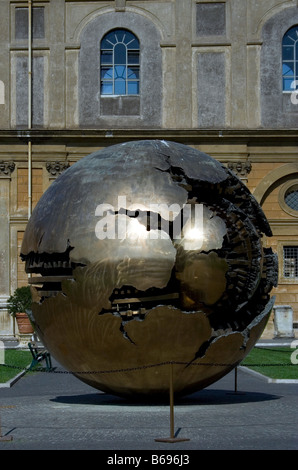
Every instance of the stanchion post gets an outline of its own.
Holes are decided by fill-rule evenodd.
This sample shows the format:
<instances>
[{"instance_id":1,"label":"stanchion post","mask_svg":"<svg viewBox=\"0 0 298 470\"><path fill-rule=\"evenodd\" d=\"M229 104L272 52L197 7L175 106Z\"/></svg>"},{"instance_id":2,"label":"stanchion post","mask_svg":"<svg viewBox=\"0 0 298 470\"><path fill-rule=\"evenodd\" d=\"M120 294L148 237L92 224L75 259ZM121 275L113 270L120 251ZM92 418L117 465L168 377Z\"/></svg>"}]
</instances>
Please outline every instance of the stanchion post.
<instances>
[{"instance_id":1,"label":"stanchion post","mask_svg":"<svg viewBox=\"0 0 298 470\"><path fill-rule=\"evenodd\" d=\"M173 362L170 363L169 382L169 387L170 409L170 437L168 438L158 438L154 440L157 442L165 442L172 443L185 441L189 441L191 439L183 438L179 438L175 437L174 426L174 395L173 374Z\"/></svg>"},{"instance_id":2,"label":"stanchion post","mask_svg":"<svg viewBox=\"0 0 298 470\"><path fill-rule=\"evenodd\" d=\"M170 367L170 390L169 388L170 394L170 437L173 438L175 437L174 428L174 398L173 379L173 365L171 362Z\"/></svg>"},{"instance_id":3,"label":"stanchion post","mask_svg":"<svg viewBox=\"0 0 298 470\"><path fill-rule=\"evenodd\" d=\"M2 435L1 420L1 414L0 417L0 442L11 441L13 440L13 437L9 435L4 435L4 436Z\"/></svg>"},{"instance_id":4,"label":"stanchion post","mask_svg":"<svg viewBox=\"0 0 298 470\"><path fill-rule=\"evenodd\" d=\"M237 365L234 369L234 391L232 392L227 392L227 394L232 395L242 395L246 393L242 392L239 392L238 389L238 368Z\"/></svg>"}]
</instances>

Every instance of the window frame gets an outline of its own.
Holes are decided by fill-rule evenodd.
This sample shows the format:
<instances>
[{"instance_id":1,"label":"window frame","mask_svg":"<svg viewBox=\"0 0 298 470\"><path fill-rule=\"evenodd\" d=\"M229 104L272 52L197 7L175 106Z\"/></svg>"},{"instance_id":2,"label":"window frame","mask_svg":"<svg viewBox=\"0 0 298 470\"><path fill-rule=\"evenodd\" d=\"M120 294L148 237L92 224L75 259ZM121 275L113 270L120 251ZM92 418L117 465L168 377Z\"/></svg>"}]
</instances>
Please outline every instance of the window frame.
<instances>
[{"instance_id":1,"label":"window frame","mask_svg":"<svg viewBox=\"0 0 298 470\"><path fill-rule=\"evenodd\" d=\"M283 248L283 277L287 279L287 280L291 280L298 281L298 246L296 245L284 245ZM294 276L288 275L286 275L286 269L290 272L292 268L288 266L287 268L286 264L286 260L291 260L289 259L294 260L293 271ZM287 254L285 253L286 249L293 250L293 255L290 257L285 255Z\"/></svg>"},{"instance_id":2,"label":"window frame","mask_svg":"<svg viewBox=\"0 0 298 470\"><path fill-rule=\"evenodd\" d=\"M282 92L286 94L287 93L291 94L296 91L298 87L298 25L292 25L286 32L283 36L282 41ZM286 75L284 72L284 64L293 62L293 80L291 80L291 86L294 82L294 86L293 89L290 85L290 89L285 89L284 82ZM290 47L293 49L293 53L290 59L285 58L285 48ZM293 40L293 45L285 44L285 43L288 36ZM289 36L295 29L297 37L295 40Z\"/></svg>"},{"instance_id":3,"label":"window frame","mask_svg":"<svg viewBox=\"0 0 298 470\"><path fill-rule=\"evenodd\" d=\"M292 208L287 204L285 199L286 195L290 189L298 186L298 181L296 178L290 180L283 184L278 194L278 200L279 204L283 211L292 216L298 218L298 211Z\"/></svg>"},{"instance_id":4,"label":"window frame","mask_svg":"<svg viewBox=\"0 0 298 470\"><path fill-rule=\"evenodd\" d=\"M132 32L125 28L116 28L107 32L102 38L100 42L100 96L104 98L107 97L132 96L140 96L140 43L138 37ZM117 55L119 58L119 48L126 48L120 60L116 61ZM111 87L111 93L105 93L103 89L104 85ZM108 41L112 46L108 48L103 45ZM129 47L130 43L137 43L137 47ZM136 91L130 90L130 87L136 87ZM107 77L102 74L112 74ZM129 72L134 75L133 77L129 76ZM120 90L123 85L125 90ZM106 61L102 60L106 55ZM111 36L115 36L114 40ZM127 33L128 38L125 37Z\"/></svg>"},{"instance_id":5,"label":"window frame","mask_svg":"<svg viewBox=\"0 0 298 470\"><path fill-rule=\"evenodd\" d=\"M284 240L278 240L277 245L277 252L279 263L278 262L279 270L279 281L279 285L289 285L287 284L297 285L298 283L298 277L288 277L284 275L285 257L285 252L284 248L289 247L294 247L298 249L298 241L294 240L288 240L282 239Z\"/></svg>"}]
</instances>

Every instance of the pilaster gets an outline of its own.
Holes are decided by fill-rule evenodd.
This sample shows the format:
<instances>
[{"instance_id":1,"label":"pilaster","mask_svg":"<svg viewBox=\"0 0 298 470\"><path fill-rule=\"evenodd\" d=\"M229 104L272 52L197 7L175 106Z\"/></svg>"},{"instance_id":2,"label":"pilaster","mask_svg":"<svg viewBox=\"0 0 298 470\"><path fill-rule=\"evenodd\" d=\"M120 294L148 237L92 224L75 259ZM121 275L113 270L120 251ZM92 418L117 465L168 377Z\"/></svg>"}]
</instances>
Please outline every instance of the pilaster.
<instances>
[{"instance_id":1,"label":"pilaster","mask_svg":"<svg viewBox=\"0 0 298 470\"><path fill-rule=\"evenodd\" d=\"M0 225L1 229L0 234L0 336L7 336L11 335L12 323L12 319L7 312L7 301L10 295L10 266L9 249L8 249L10 240L9 229L9 209L10 187L11 174L15 168L15 163L12 161L0 161Z\"/></svg>"}]
</instances>

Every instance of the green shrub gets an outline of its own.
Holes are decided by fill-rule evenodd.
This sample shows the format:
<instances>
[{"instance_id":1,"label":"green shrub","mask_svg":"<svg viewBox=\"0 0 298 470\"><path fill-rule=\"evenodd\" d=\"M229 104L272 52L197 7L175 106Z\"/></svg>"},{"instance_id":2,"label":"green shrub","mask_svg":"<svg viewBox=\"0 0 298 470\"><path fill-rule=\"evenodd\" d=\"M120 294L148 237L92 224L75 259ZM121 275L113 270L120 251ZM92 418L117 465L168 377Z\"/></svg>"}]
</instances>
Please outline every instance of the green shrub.
<instances>
[{"instance_id":1,"label":"green shrub","mask_svg":"<svg viewBox=\"0 0 298 470\"><path fill-rule=\"evenodd\" d=\"M31 293L30 286L25 286L16 289L13 295L9 297L8 302L8 312L13 316L17 313L22 312L26 312L27 310L31 310L32 298Z\"/></svg>"}]
</instances>

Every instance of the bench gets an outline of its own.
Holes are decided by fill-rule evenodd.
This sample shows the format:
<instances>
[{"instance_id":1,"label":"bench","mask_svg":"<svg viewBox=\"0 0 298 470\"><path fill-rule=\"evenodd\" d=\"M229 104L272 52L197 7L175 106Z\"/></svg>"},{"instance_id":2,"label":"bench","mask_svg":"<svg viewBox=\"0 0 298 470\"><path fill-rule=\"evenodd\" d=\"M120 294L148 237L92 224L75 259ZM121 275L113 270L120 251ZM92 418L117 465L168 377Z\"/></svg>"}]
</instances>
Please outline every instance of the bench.
<instances>
[{"instance_id":1,"label":"bench","mask_svg":"<svg viewBox=\"0 0 298 470\"><path fill-rule=\"evenodd\" d=\"M41 361L44 360L46 361L46 370L52 370L52 365L51 356L49 352L44 348L39 347L35 342L29 342L28 345L29 348L33 358L31 363L29 369L30 370L37 364Z\"/></svg>"}]
</instances>

